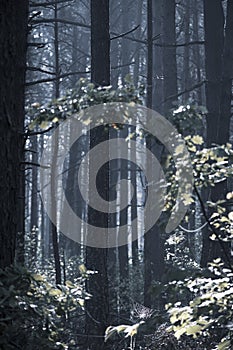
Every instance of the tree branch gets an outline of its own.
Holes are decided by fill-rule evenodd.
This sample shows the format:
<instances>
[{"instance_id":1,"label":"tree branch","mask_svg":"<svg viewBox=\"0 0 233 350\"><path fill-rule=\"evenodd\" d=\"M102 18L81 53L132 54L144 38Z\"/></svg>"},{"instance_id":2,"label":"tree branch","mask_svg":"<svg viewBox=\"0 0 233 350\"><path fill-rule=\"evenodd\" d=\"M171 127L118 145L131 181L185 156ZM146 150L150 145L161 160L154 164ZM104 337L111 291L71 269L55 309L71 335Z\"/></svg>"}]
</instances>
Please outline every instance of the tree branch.
<instances>
[{"instance_id":1,"label":"tree branch","mask_svg":"<svg viewBox=\"0 0 233 350\"><path fill-rule=\"evenodd\" d=\"M176 44L171 44L157 43L153 44L158 47L164 47L171 48L182 47L194 45L201 45L205 44L205 41L191 41L191 42Z\"/></svg>"},{"instance_id":2,"label":"tree branch","mask_svg":"<svg viewBox=\"0 0 233 350\"><path fill-rule=\"evenodd\" d=\"M116 66L112 66L111 69L116 69L128 66L135 64L135 61L133 61L127 64L120 65Z\"/></svg>"},{"instance_id":3,"label":"tree branch","mask_svg":"<svg viewBox=\"0 0 233 350\"><path fill-rule=\"evenodd\" d=\"M73 0L58 0L56 1L51 2L37 3L30 3L30 7L42 7L51 6L57 4L69 2L73 2Z\"/></svg>"},{"instance_id":4,"label":"tree branch","mask_svg":"<svg viewBox=\"0 0 233 350\"><path fill-rule=\"evenodd\" d=\"M47 44L48 43L28 43L27 46L30 47L44 48Z\"/></svg>"},{"instance_id":5,"label":"tree branch","mask_svg":"<svg viewBox=\"0 0 233 350\"><path fill-rule=\"evenodd\" d=\"M29 131L25 134L26 138L29 137L36 135L39 135L44 134L48 132L53 129L54 129L54 125L53 125L47 129L41 131L33 132Z\"/></svg>"},{"instance_id":6,"label":"tree branch","mask_svg":"<svg viewBox=\"0 0 233 350\"><path fill-rule=\"evenodd\" d=\"M55 23L59 23L73 25L90 29L91 27L90 25L79 22L66 19L56 18L58 19L50 18L44 18L46 19L41 19L33 20L32 24L38 24ZM145 40L133 38L127 35L127 33L119 34L114 32L110 32L111 35L114 35L114 37L109 40L112 40L122 37L128 40L135 41L133 42L138 42L143 44L147 44L147 41ZM136 30L137 28L136 29L134 28L133 30ZM130 33L132 31L131 29Z\"/></svg>"},{"instance_id":7,"label":"tree branch","mask_svg":"<svg viewBox=\"0 0 233 350\"><path fill-rule=\"evenodd\" d=\"M56 73L41 69L42 68L36 67L27 67L27 70L33 71L37 71L43 73L49 74L52 75L56 75Z\"/></svg>"},{"instance_id":8,"label":"tree branch","mask_svg":"<svg viewBox=\"0 0 233 350\"><path fill-rule=\"evenodd\" d=\"M130 40L136 42L142 43L143 44L147 44L147 41L145 40L133 38L129 36L127 36L126 34L122 37L125 39ZM116 36L116 37L120 35L119 34L115 32L110 32L110 34Z\"/></svg>"},{"instance_id":9,"label":"tree branch","mask_svg":"<svg viewBox=\"0 0 233 350\"><path fill-rule=\"evenodd\" d=\"M37 19L32 21L32 24L38 24L53 23L57 23L68 24L73 25L90 29L91 27L91 26L84 23L79 22L66 19L58 18L57 19L53 18L44 18L40 19Z\"/></svg>"},{"instance_id":10,"label":"tree branch","mask_svg":"<svg viewBox=\"0 0 233 350\"><path fill-rule=\"evenodd\" d=\"M152 41L158 40L160 38L161 34L159 34L155 36L152 38Z\"/></svg>"},{"instance_id":11,"label":"tree branch","mask_svg":"<svg viewBox=\"0 0 233 350\"><path fill-rule=\"evenodd\" d=\"M192 87L185 90L175 95L170 96L163 101L162 100L162 104L163 104L169 100L176 98L182 95L192 91L200 87L206 83L206 80L205 80L201 82L200 82L197 84L193 86Z\"/></svg>"},{"instance_id":12,"label":"tree branch","mask_svg":"<svg viewBox=\"0 0 233 350\"><path fill-rule=\"evenodd\" d=\"M30 162L24 161L26 162L21 162L21 164L26 165L30 165L40 167L46 169L50 169L50 166L47 166L32 162Z\"/></svg>"},{"instance_id":13,"label":"tree branch","mask_svg":"<svg viewBox=\"0 0 233 350\"><path fill-rule=\"evenodd\" d=\"M89 71L83 71L81 72L72 72L63 74L57 77L45 79L37 80L38 81L27 82L26 81L25 86L31 86L42 83L52 82L58 80L56 79L61 79L66 77L78 74L88 74L91 72Z\"/></svg>"},{"instance_id":14,"label":"tree branch","mask_svg":"<svg viewBox=\"0 0 233 350\"><path fill-rule=\"evenodd\" d=\"M128 34L129 34L137 30L140 26L141 25L137 25L136 27L126 32L115 36L109 39L112 40L113 40L124 37L125 36Z\"/></svg>"}]
</instances>

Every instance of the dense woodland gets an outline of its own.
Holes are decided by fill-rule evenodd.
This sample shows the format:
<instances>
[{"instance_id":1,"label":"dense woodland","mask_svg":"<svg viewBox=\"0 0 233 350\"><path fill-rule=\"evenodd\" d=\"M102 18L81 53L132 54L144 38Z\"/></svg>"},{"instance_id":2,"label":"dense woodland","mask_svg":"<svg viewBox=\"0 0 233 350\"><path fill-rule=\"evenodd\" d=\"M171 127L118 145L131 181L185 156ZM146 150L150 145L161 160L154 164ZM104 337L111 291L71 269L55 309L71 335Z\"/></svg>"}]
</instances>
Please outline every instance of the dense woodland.
<instances>
[{"instance_id":1,"label":"dense woodland","mask_svg":"<svg viewBox=\"0 0 233 350\"><path fill-rule=\"evenodd\" d=\"M0 155L1 163L0 180L0 349L40 350L44 349L91 350L111 349L150 350L233 350L233 184L232 180L233 166L232 83L233 73L233 0L1 0L0 5ZM105 122L90 130L85 119L81 137L71 147L65 158L61 180L56 172L61 150L73 138L72 129L68 127L64 138L57 132L53 143L48 142L62 124L74 115L85 116L85 110L93 106L112 102L152 109L168 120L183 137L192 163L193 191L182 196L181 200L187 207L187 213L171 232L167 232L166 225L174 210L180 185L176 162L183 163L179 146L171 152L177 157L175 161L163 141L138 125ZM137 164L120 157L104 164L97 175L96 185L101 197L108 201L116 199L114 213L103 213L92 209L83 198L77 175L82 159L100 142L123 139ZM165 204L158 221L145 233L146 217L144 210L148 196L149 182L140 165L147 169L151 166L145 147L156 157L165 174L166 182ZM114 228L117 240L120 227L126 225L128 234L127 243L106 248L84 244L89 234L88 223L96 227ZM62 228L72 231L73 227L67 218L63 200L56 197L60 185L75 214L82 218L82 224L76 228L79 239L74 241L65 234ZM81 188L88 189L93 169L91 153L81 172ZM125 179L127 203L123 211L122 183ZM50 156L42 162L42 154L46 149ZM160 204L153 200L151 211Z\"/></svg>"}]
</instances>

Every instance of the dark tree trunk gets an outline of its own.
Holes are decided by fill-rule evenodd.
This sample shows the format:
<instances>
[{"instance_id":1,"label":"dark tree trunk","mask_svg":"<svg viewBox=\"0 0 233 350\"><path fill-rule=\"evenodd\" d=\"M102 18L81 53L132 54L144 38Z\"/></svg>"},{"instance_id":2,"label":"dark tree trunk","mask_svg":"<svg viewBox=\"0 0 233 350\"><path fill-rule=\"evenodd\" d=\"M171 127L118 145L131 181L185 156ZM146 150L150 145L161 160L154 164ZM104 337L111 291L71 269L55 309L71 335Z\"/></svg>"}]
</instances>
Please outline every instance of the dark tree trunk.
<instances>
[{"instance_id":1,"label":"dark tree trunk","mask_svg":"<svg viewBox=\"0 0 233 350\"><path fill-rule=\"evenodd\" d=\"M189 65L190 61L190 49L189 45L186 45L184 49L184 58L183 62L184 70L184 82L183 91L187 91L190 86L190 69ZM190 40L190 0L186 0L185 5L185 31L184 35L185 39L185 43L188 43ZM189 93L188 92L183 95L183 102L184 104L188 102L189 97Z\"/></svg>"},{"instance_id":2,"label":"dark tree trunk","mask_svg":"<svg viewBox=\"0 0 233 350\"><path fill-rule=\"evenodd\" d=\"M56 171L58 155L59 143L59 136L58 131L55 135L52 153L51 179L51 209L53 220L51 223L52 242L55 267L56 284L61 284L61 266L60 257L58 236L57 225L57 210L58 212L56 197L57 179L57 175ZM54 94L56 99L59 98L60 93L60 89L59 70L60 70L59 59L58 22L55 22L54 27L54 34L55 66L55 76L56 78L54 86ZM55 2L54 13L54 19L56 20L58 17L58 6Z\"/></svg>"},{"instance_id":3,"label":"dark tree trunk","mask_svg":"<svg viewBox=\"0 0 233 350\"><path fill-rule=\"evenodd\" d=\"M103 349L105 346L103 339L104 332L108 323L109 311L108 286L107 261L107 249L90 247L86 246L86 264L88 269L98 271L98 274L92 276L87 285L89 292L94 296L86 302L86 333L96 336L88 338L86 346L94 350L99 349ZM96 86L110 85L110 46L109 23L109 0L91 0L91 80ZM103 126L91 130L90 137L90 150L98 143L105 141L109 138L109 134ZM97 181L96 185L103 197L108 201L109 193L109 177L108 166L105 166L104 173ZM102 215L96 211L94 212L90 211L88 214L89 218L89 223L94 226L108 228L108 219L107 215ZM91 168L93 162L90 156L90 175L92 172Z\"/></svg>"},{"instance_id":4,"label":"dark tree trunk","mask_svg":"<svg viewBox=\"0 0 233 350\"><path fill-rule=\"evenodd\" d=\"M202 77L201 72L203 65L201 58L200 50L200 46L199 45L195 45L193 49L193 53L196 67L196 83L202 82L201 81ZM194 6L193 15L193 39L194 41L198 41L200 40L199 29L199 17L200 11L198 2L195 2ZM203 99L202 94L203 87L200 87L197 91L197 102L200 107L203 103Z\"/></svg>"},{"instance_id":5,"label":"dark tree trunk","mask_svg":"<svg viewBox=\"0 0 233 350\"><path fill-rule=\"evenodd\" d=\"M24 107L24 90L26 59L27 28L28 8L28 1L24 0L17 2L10 0L3 0L0 5L0 50L1 54L0 61L0 74L1 78L0 93L0 154L1 164L3 168L1 172L0 183L0 197L1 209L0 232L0 267L8 266L14 262L15 252L15 245L17 229L17 224L19 220L17 208L19 204L20 187L23 183L20 180L20 163L23 158L23 153Z\"/></svg>"},{"instance_id":6,"label":"dark tree trunk","mask_svg":"<svg viewBox=\"0 0 233 350\"><path fill-rule=\"evenodd\" d=\"M92 0L91 3L91 79L94 84L103 86L110 84L110 46L109 23L109 0L100 0L96 1Z\"/></svg>"},{"instance_id":7,"label":"dark tree trunk","mask_svg":"<svg viewBox=\"0 0 233 350\"><path fill-rule=\"evenodd\" d=\"M222 72L221 93L221 101L220 103L221 117L218 130L218 141L220 144L225 143L229 141L230 122L231 116L231 110L232 92L233 70L233 44L232 46L233 40L233 0L228 0L227 6L227 10L225 31L225 35L223 57L223 68Z\"/></svg>"},{"instance_id":8,"label":"dark tree trunk","mask_svg":"<svg viewBox=\"0 0 233 350\"><path fill-rule=\"evenodd\" d=\"M153 58L154 56L153 65L154 85L153 92L154 90L153 103L153 109L160 113L162 113L163 90L163 78L162 80L163 72L163 67L162 48L155 45L154 44L154 49ZM158 0L154 2L153 11L154 34L155 35L157 35L161 33L162 29L162 0ZM161 43L163 39L160 37L157 42Z\"/></svg>"},{"instance_id":9,"label":"dark tree trunk","mask_svg":"<svg viewBox=\"0 0 233 350\"><path fill-rule=\"evenodd\" d=\"M174 47L163 47L163 65L164 87L164 112L167 113L175 105L173 104L177 99L177 71L176 48ZM171 45L172 44L176 44L176 27L175 22L176 4L176 0L167 0L163 2L163 29L162 33L163 37L163 43Z\"/></svg>"},{"instance_id":10,"label":"dark tree trunk","mask_svg":"<svg viewBox=\"0 0 233 350\"><path fill-rule=\"evenodd\" d=\"M37 229L38 225L38 192L37 194L38 188L38 170L37 166L33 166L32 169L32 185L31 190L32 188L31 199L31 219L30 226L31 230L36 227ZM38 148L37 137L36 135L31 137L31 143L32 159L32 163L37 164L38 162Z\"/></svg>"},{"instance_id":11,"label":"dark tree trunk","mask_svg":"<svg viewBox=\"0 0 233 350\"><path fill-rule=\"evenodd\" d=\"M224 15L221 0L204 0L205 39L206 65L206 77L207 81L206 88L206 105L208 110L207 121L207 145L210 146L213 142L217 142L217 136L220 117L221 82L222 68L222 57L224 41Z\"/></svg>"},{"instance_id":12,"label":"dark tree trunk","mask_svg":"<svg viewBox=\"0 0 233 350\"><path fill-rule=\"evenodd\" d=\"M208 112L207 117L207 145L211 146L211 144L216 143L222 144L228 142L229 138L229 132L231 109L231 100L232 74L233 66L232 61L233 53L231 45L233 38L233 15L232 13L233 5L232 1L228 1L225 36L224 35L224 29L225 21L223 8L221 0L204 0L204 7L205 30L206 70L206 76L207 80L206 89L206 103ZM228 262L230 259L230 244L226 243L221 244L217 241L210 241L208 231L203 236L203 245L201 263L202 266L207 266L207 264L215 258L219 257ZM215 202L221 199L224 199L227 191L227 180L215 185L211 191L209 197L211 201ZM209 217L212 213L212 210L209 210Z\"/></svg>"},{"instance_id":13,"label":"dark tree trunk","mask_svg":"<svg viewBox=\"0 0 233 350\"><path fill-rule=\"evenodd\" d=\"M144 236L144 305L148 307L153 307L160 308L160 297L154 298L152 292L152 287L155 282L161 281L164 271L164 257L165 253L164 240L162 237L162 227L161 223L157 222ZM157 158L161 160L161 158L163 147L159 145L156 139L148 135L146 142L147 148L153 152ZM147 164L148 169L151 165Z\"/></svg>"},{"instance_id":14,"label":"dark tree trunk","mask_svg":"<svg viewBox=\"0 0 233 350\"><path fill-rule=\"evenodd\" d=\"M153 15L153 5L152 7L153 1L151 0L147 0L147 106L148 108L152 108L152 101L153 81L153 21L152 23Z\"/></svg>"},{"instance_id":15,"label":"dark tree trunk","mask_svg":"<svg viewBox=\"0 0 233 350\"><path fill-rule=\"evenodd\" d=\"M51 211L53 220L50 224L52 236L53 255L54 255L55 270L56 284L61 284L61 265L60 261L59 244L58 240L57 223L57 209L58 211L56 198L57 180L57 169L58 149L59 137L57 132L56 132L52 151L51 174Z\"/></svg>"},{"instance_id":16,"label":"dark tree trunk","mask_svg":"<svg viewBox=\"0 0 233 350\"><path fill-rule=\"evenodd\" d=\"M121 73L122 80L123 82L125 78L129 73L129 65L128 65L130 61L130 41L126 40L123 38L121 42L121 66L122 64ZM130 20L129 22L129 17L130 7L129 0L125 0L121 2L121 20L122 18L121 32L124 33L128 31Z\"/></svg>"},{"instance_id":17,"label":"dark tree trunk","mask_svg":"<svg viewBox=\"0 0 233 350\"><path fill-rule=\"evenodd\" d=\"M139 81L140 66L140 62L141 54L140 56L141 50L141 44L139 43L135 43L135 47L136 51L134 58L135 56L135 63L133 67L133 71L134 83L136 87ZM140 24L142 21L142 10L143 0L139 0L139 2L137 10L137 20L136 24ZM138 29L138 36L140 39L142 30L141 29L141 25Z\"/></svg>"}]
</instances>

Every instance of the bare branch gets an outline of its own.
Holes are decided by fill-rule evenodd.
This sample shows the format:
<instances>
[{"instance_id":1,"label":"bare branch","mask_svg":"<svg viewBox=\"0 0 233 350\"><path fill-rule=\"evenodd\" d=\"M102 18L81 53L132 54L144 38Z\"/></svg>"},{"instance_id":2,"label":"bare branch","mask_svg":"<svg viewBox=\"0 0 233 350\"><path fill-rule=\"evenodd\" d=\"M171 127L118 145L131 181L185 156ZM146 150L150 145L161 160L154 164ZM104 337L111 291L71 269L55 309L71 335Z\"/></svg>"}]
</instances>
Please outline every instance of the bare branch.
<instances>
[{"instance_id":1,"label":"bare branch","mask_svg":"<svg viewBox=\"0 0 233 350\"><path fill-rule=\"evenodd\" d=\"M158 40L160 38L161 34L159 34L155 36L152 38L152 41Z\"/></svg>"},{"instance_id":2,"label":"bare branch","mask_svg":"<svg viewBox=\"0 0 233 350\"><path fill-rule=\"evenodd\" d=\"M39 11L37 12L32 14L32 16L28 19L28 23L31 23L33 19L41 14L41 11Z\"/></svg>"},{"instance_id":3,"label":"bare branch","mask_svg":"<svg viewBox=\"0 0 233 350\"><path fill-rule=\"evenodd\" d=\"M40 19L33 20L32 24L38 24L53 23L57 23L68 24L73 25L90 29L91 27L91 26L84 23L79 22L66 19L58 18L57 19L53 18L44 18Z\"/></svg>"},{"instance_id":4,"label":"bare branch","mask_svg":"<svg viewBox=\"0 0 233 350\"><path fill-rule=\"evenodd\" d=\"M37 80L38 81L27 82L26 81L25 86L30 86L42 83L52 82L58 80L56 79L61 79L66 77L78 74L88 74L91 72L89 71L83 71L81 72L72 72L63 74L57 77L45 79Z\"/></svg>"},{"instance_id":5,"label":"bare branch","mask_svg":"<svg viewBox=\"0 0 233 350\"><path fill-rule=\"evenodd\" d=\"M21 164L26 165L30 165L40 167L45 169L49 169L51 167L49 166L42 165L37 163L29 162L25 161L27 162L21 162Z\"/></svg>"},{"instance_id":6,"label":"bare branch","mask_svg":"<svg viewBox=\"0 0 233 350\"><path fill-rule=\"evenodd\" d=\"M59 23L73 25L89 29L92 27L90 25L79 22L66 19L56 18L58 19L50 18L44 18L46 19L41 19L33 20L32 24L38 24ZM143 44L147 44L147 41L145 40L134 38L127 35L127 33L119 34L115 32L110 32L111 35L114 35L114 37L109 40L112 40L122 37L128 40L135 41L133 42L138 42ZM132 30L128 32L131 32L137 29L137 26L136 29L135 28Z\"/></svg>"},{"instance_id":7,"label":"bare branch","mask_svg":"<svg viewBox=\"0 0 233 350\"><path fill-rule=\"evenodd\" d=\"M126 39L136 42L138 42L143 44L147 44L147 41L146 40L138 39L125 35L124 34L123 38ZM119 34L115 32L110 32L110 34L115 36L119 36Z\"/></svg>"},{"instance_id":8,"label":"bare branch","mask_svg":"<svg viewBox=\"0 0 233 350\"><path fill-rule=\"evenodd\" d=\"M127 64L120 65L116 66L112 66L111 69L116 69L128 66L135 64L135 61L133 61Z\"/></svg>"},{"instance_id":9,"label":"bare branch","mask_svg":"<svg viewBox=\"0 0 233 350\"><path fill-rule=\"evenodd\" d=\"M205 79L204 81L200 82L197 84L191 87L190 88L183 91L175 95L170 96L163 101L162 104L168 101L169 100L176 98L180 97L178 96L182 96L182 95L192 91L200 87L206 83L207 82Z\"/></svg>"},{"instance_id":10,"label":"bare branch","mask_svg":"<svg viewBox=\"0 0 233 350\"><path fill-rule=\"evenodd\" d=\"M153 44L158 47L168 47L166 48L182 47L194 45L201 45L205 44L205 41L191 41L191 42L176 44L171 44L157 43Z\"/></svg>"},{"instance_id":11,"label":"bare branch","mask_svg":"<svg viewBox=\"0 0 233 350\"><path fill-rule=\"evenodd\" d=\"M54 129L55 126L53 125L47 129L39 131L33 132L29 131L25 134L26 138L29 137L36 135L39 135L44 134L48 132L53 129Z\"/></svg>"},{"instance_id":12,"label":"bare branch","mask_svg":"<svg viewBox=\"0 0 233 350\"><path fill-rule=\"evenodd\" d=\"M51 6L57 4L69 2L73 2L73 0L58 0L56 1L51 2L37 3L30 3L30 7L42 7Z\"/></svg>"},{"instance_id":13,"label":"bare branch","mask_svg":"<svg viewBox=\"0 0 233 350\"><path fill-rule=\"evenodd\" d=\"M137 30L140 26L141 25L137 25L136 27L126 32L115 36L109 39L112 40L113 40L126 36L126 35L131 33Z\"/></svg>"},{"instance_id":14,"label":"bare branch","mask_svg":"<svg viewBox=\"0 0 233 350\"><path fill-rule=\"evenodd\" d=\"M31 66L27 67L27 70L39 72L48 74L52 75L56 75L56 73L50 71L44 70L38 67L29 67Z\"/></svg>"},{"instance_id":15,"label":"bare branch","mask_svg":"<svg viewBox=\"0 0 233 350\"><path fill-rule=\"evenodd\" d=\"M28 47L32 47L43 48L48 44L46 43L28 43L28 45L27 43Z\"/></svg>"}]
</instances>

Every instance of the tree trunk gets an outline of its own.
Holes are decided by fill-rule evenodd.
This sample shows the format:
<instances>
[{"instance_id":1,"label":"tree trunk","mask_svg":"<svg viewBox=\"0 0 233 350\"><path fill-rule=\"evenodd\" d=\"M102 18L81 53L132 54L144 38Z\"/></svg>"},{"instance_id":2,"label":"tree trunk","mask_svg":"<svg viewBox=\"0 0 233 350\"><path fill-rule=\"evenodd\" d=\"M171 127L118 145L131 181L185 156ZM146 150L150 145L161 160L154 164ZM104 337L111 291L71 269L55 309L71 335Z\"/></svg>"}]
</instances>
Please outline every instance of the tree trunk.
<instances>
[{"instance_id":1,"label":"tree trunk","mask_svg":"<svg viewBox=\"0 0 233 350\"><path fill-rule=\"evenodd\" d=\"M163 65L164 87L164 113L168 113L168 112L174 105L173 103L177 101L177 98L171 96L176 96L178 91L177 86L177 71L176 48L174 47L163 47ZM163 2L163 29L162 33L163 37L163 42L166 46L166 44L176 44L176 23L175 25L176 1L174 0L167 0Z\"/></svg>"},{"instance_id":2,"label":"tree trunk","mask_svg":"<svg viewBox=\"0 0 233 350\"><path fill-rule=\"evenodd\" d=\"M153 25L152 18L153 20L153 15L152 10L153 12L152 0L147 0L147 107L151 109L152 107L152 101L153 81Z\"/></svg>"},{"instance_id":3,"label":"tree trunk","mask_svg":"<svg viewBox=\"0 0 233 350\"><path fill-rule=\"evenodd\" d=\"M53 220L51 223L52 243L53 247L53 251L55 266L56 284L61 284L61 267L60 258L58 237L57 224L57 209L58 211L56 198L57 178L57 174L56 170L57 164L59 144L59 136L58 131L55 135L55 137L52 152L51 178L51 208ZM55 60L55 76L56 78L54 86L54 90L55 98L58 98L60 94L59 65L59 52L58 29L58 24L59 23L55 22L54 27L54 38ZM56 2L54 10L54 18L56 19L58 16L58 7Z\"/></svg>"},{"instance_id":4,"label":"tree trunk","mask_svg":"<svg viewBox=\"0 0 233 350\"><path fill-rule=\"evenodd\" d=\"M105 345L103 337L108 321L109 307L108 286L107 263L107 249L90 247L86 246L86 264L88 268L99 272L91 277L87 284L88 291L94 296L86 302L86 333L94 336L87 339L87 347L92 350L100 349L104 349ZM110 46L109 23L109 0L91 0L91 80L97 86L110 84ZM104 127L101 126L91 130L90 137L90 150L98 143L108 140L109 134ZM98 177L96 185L102 196L107 200L109 196L109 187L108 166L105 166L103 176ZM108 215L103 215L97 211L92 211L89 207L88 218L89 223L94 226L108 227ZM92 173L91 169L93 161L90 157L90 174Z\"/></svg>"},{"instance_id":5,"label":"tree trunk","mask_svg":"<svg viewBox=\"0 0 233 350\"><path fill-rule=\"evenodd\" d=\"M184 60L183 64L184 68L184 83L183 90L186 91L187 91L190 86L190 69L189 65L190 59L190 49L189 45L186 45L184 48ZM190 0L186 0L185 5L185 36L184 34L185 39L185 43L189 43L190 39ZM187 103L189 98L189 94L188 92L183 95L183 104Z\"/></svg>"},{"instance_id":6,"label":"tree trunk","mask_svg":"<svg viewBox=\"0 0 233 350\"><path fill-rule=\"evenodd\" d=\"M1 53L0 62L0 74L1 78L0 95L0 155L1 163L4 168L1 173L0 182L0 197L1 209L0 232L0 267L8 266L14 262L16 237L19 211L17 209L19 202L20 186L22 186L20 179L20 163L23 158L23 153L24 141L23 137L24 127L24 90L26 59L27 28L28 8L28 1L24 0L17 2L10 0L3 0L0 5L0 49Z\"/></svg>"},{"instance_id":7,"label":"tree trunk","mask_svg":"<svg viewBox=\"0 0 233 350\"><path fill-rule=\"evenodd\" d=\"M154 82L155 80L153 91L154 91L153 102L153 109L160 113L164 112L163 111L162 107L163 95L163 67L162 48L154 45L154 49L153 58L154 56L153 64L153 68ZM157 35L161 33L162 29L162 0L158 0L154 2L153 11L154 34L155 35ZM161 44L163 39L160 37L156 43L158 42Z\"/></svg>"},{"instance_id":8,"label":"tree trunk","mask_svg":"<svg viewBox=\"0 0 233 350\"><path fill-rule=\"evenodd\" d=\"M232 47L233 39L233 0L228 0L227 6L227 10L225 31L225 35L223 57L223 66L221 86L221 103L220 101L221 119L219 124L218 133L218 143L222 144L228 142L229 140L230 123L231 115L232 88L233 74L233 45Z\"/></svg>"},{"instance_id":9,"label":"tree trunk","mask_svg":"<svg viewBox=\"0 0 233 350\"><path fill-rule=\"evenodd\" d=\"M141 43L135 43L135 51L136 49L135 58L135 62L133 70L133 80L136 87L139 82L140 67L141 47ZM139 0L139 2L137 10L137 20L136 24L140 24L142 21L142 12L143 0ZM141 38L141 31L142 33L141 26L138 29L138 37Z\"/></svg>"},{"instance_id":10,"label":"tree trunk","mask_svg":"<svg viewBox=\"0 0 233 350\"><path fill-rule=\"evenodd\" d=\"M201 58L200 51L200 47L199 45L195 45L193 49L193 53L196 67L196 78L197 76L196 83L200 83L202 79L201 70L203 68L203 64ZM199 13L200 15L199 8L199 3L195 2L194 6L193 15L193 39L194 41L198 41L200 40L199 29ZM197 104L201 106L203 104L203 100L202 93L203 87L200 87L197 91Z\"/></svg>"},{"instance_id":11,"label":"tree trunk","mask_svg":"<svg viewBox=\"0 0 233 350\"><path fill-rule=\"evenodd\" d=\"M162 232L161 223L157 222L144 236L144 305L148 307L153 307L160 308L160 296L155 297L152 293L152 284L162 280L162 278L164 271L164 255L165 253L164 240L162 237ZM147 149L148 149L155 154L156 158L161 160L161 158L163 147L159 145L156 139L149 135L146 140ZM147 167L150 167L150 164L147 164Z\"/></svg>"},{"instance_id":12,"label":"tree trunk","mask_svg":"<svg viewBox=\"0 0 233 350\"><path fill-rule=\"evenodd\" d=\"M222 144L228 142L229 138L229 132L231 108L232 68L232 52L231 43L233 39L233 28L232 1L228 1L227 12L227 18L225 36L224 35L224 29L225 21L223 8L221 0L215 0L214 2L210 0L205 0L204 5L205 35L206 67L206 76L207 80L206 89L207 111L208 109L207 120L207 145L211 146L214 143ZM208 231L203 236L203 245L201 261L201 265L205 266L215 258L220 257L225 261L229 261L231 248L229 243L223 243L221 244L217 241L210 241ZM211 189L209 199L214 202L224 198L227 192L227 180L217 184ZM209 216L214 212L210 209L208 214Z\"/></svg>"}]
</instances>

